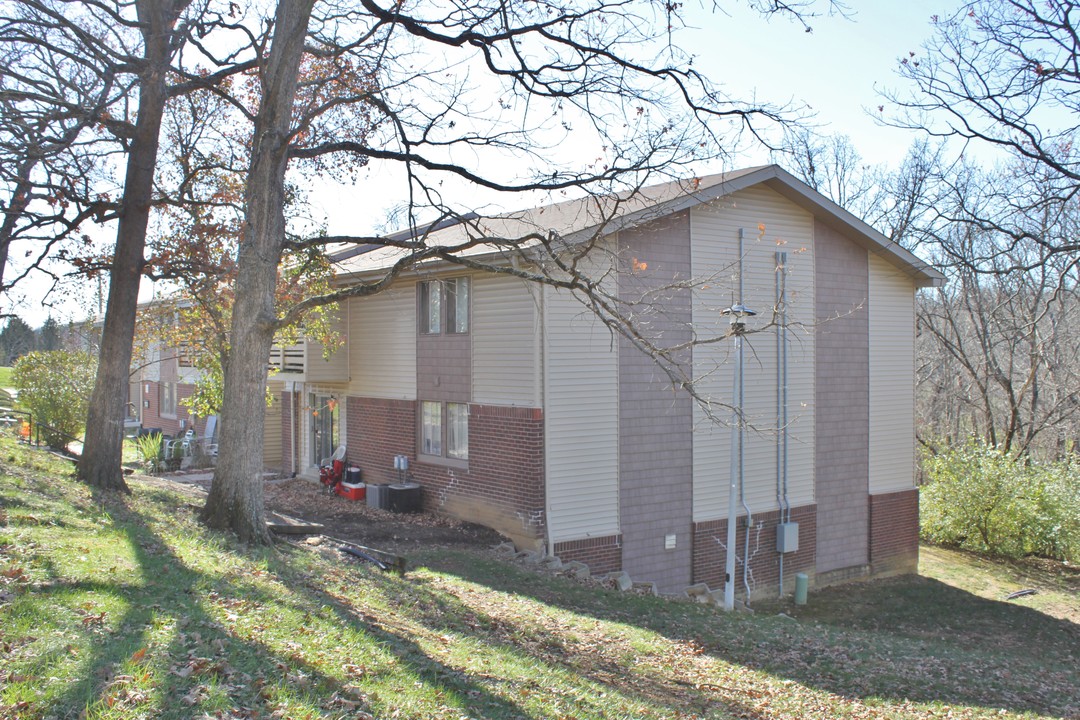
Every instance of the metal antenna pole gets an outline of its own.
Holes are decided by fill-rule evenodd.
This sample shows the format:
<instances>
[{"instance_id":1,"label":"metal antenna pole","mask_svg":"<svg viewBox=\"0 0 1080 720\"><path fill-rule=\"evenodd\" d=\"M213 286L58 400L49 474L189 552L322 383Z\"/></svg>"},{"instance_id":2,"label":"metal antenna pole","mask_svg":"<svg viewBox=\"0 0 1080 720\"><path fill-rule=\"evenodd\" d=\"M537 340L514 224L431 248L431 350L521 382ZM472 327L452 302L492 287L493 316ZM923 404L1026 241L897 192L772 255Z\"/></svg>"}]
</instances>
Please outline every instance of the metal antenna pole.
<instances>
[{"instance_id":1,"label":"metal antenna pole","mask_svg":"<svg viewBox=\"0 0 1080 720\"><path fill-rule=\"evenodd\" d=\"M733 383L731 443L727 531L725 575L724 609L731 612L734 608L735 587L736 537L738 487L743 468L743 335L745 331L745 318L757 314L743 304L743 232L740 228L738 247L738 284L739 294L738 303L721 311L730 318L730 333L735 337L735 363Z\"/></svg>"}]
</instances>

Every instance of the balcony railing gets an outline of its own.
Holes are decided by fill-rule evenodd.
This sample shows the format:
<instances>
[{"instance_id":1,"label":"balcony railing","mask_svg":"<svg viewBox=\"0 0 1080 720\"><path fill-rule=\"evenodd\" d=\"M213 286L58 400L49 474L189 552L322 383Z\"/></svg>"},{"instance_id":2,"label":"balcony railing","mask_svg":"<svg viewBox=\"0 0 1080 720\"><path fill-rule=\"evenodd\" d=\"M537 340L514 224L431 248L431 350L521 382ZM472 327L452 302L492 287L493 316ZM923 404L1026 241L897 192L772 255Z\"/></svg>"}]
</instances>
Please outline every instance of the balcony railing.
<instances>
[{"instance_id":1,"label":"balcony railing","mask_svg":"<svg viewBox=\"0 0 1080 720\"><path fill-rule=\"evenodd\" d=\"M273 345L270 352L269 364L270 368L275 369L281 373L305 373L305 348L303 342L285 347Z\"/></svg>"}]
</instances>

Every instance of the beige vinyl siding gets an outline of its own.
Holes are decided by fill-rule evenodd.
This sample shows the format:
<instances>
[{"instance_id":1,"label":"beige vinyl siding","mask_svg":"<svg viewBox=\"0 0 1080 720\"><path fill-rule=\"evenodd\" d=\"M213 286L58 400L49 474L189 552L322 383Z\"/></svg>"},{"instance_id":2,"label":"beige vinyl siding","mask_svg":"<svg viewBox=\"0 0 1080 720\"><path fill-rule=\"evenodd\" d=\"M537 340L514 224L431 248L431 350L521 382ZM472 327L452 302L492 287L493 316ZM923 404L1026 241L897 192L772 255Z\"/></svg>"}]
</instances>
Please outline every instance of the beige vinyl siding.
<instances>
[{"instance_id":1,"label":"beige vinyl siding","mask_svg":"<svg viewBox=\"0 0 1080 720\"><path fill-rule=\"evenodd\" d=\"M611 336L586 308L565 291L544 288L545 360L545 453L549 539L556 542L613 535L619 533L618 478L618 452L617 355Z\"/></svg>"},{"instance_id":2,"label":"beige vinyl siding","mask_svg":"<svg viewBox=\"0 0 1080 720\"><path fill-rule=\"evenodd\" d=\"M814 501L814 423L813 419L814 361L813 313L814 309L813 216L767 188L756 186L694 209L691 216L693 278L706 281L695 293L692 318L700 340L726 333L729 321L719 313L738 298L737 248L740 227L745 230L743 266L744 304L759 314L746 322L750 331L769 325L776 300L776 251L788 252L788 501L795 506ZM778 354L776 329L747 334L744 341L744 410L749 427L744 437L744 482L746 502L752 513L777 510L777 446ZM730 476L731 440L730 424L716 425L700 405L694 405L694 520L698 522L726 517ZM725 421L731 421L731 410L721 406L733 401L734 340L695 347L694 367L698 390L714 403L714 411Z\"/></svg>"},{"instance_id":3,"label":"beige vinyl siding","mask_svg":"<svg viewBox=\"0 0 1080 720\"><path fill-rule=\"evenodd\" d=\"M343 318L348 314L345 306L341 306L332 325L333 329L341 335L344 342L328 359L323 357L324 346L320 343L312 340L307 340L305 376L309 382L347 382L349 378L349 363L348 342L350 334L347 330L347 324Z\"/></svg>"},{"instance_id":4,"label":"beige vinyl siding","mask_svg":"<svg viewBox=\"0 0 1080 720\"><path fill-rule=\"evenodd\" d=\"M869 390L870 408L869 489L872 494L908 489L914 486L914 372L914 289L910 280L885 260L872 255L869 259Z\"/></svg>"},{"instance_id":5,"label":"beige vinyl siding","mask_svg":"<svg viewBox=\"0 0 1080 720\"><path fill-rule=\"evenodd\" d=\"M142 377L143 381L159 382L161 378L162 350L160 345L155 345L146 353L146 365L142 369Z\"/></svg>"},{"instance_id":6,"label":"beige vinyl siding","mask_svg":"<svg viewBox=\"0 0 1080 720\"><path fill-rule=\"evenodd\" d=\"M194 384L201 380L203 375L203 371L194 367L177 367L177 382L183 384Z\"/></svg>"},{"instance_id":7,"label":"beige vinyl siding","mask_svg":"<svg viewBox=\"0 0 1080 720\"><path fill-rule=\"evenodd\" d=\"M283 387L281 383L270 383L269 387L272 394L272 402L266 408L263 438L264 445L263 449L264 467L276 470L282 470L283 449L282 440L282 410L281 395Z\"/></svg>"},{"instance_id":8,"label":"beige vinyl siding","mask_svg":"<svg viewBox=\"0 0 1080 720\"><path fill-rule=\"evenodd\" d=\"M537 301L534 296L539 287L530 288L523 280L505 275L472 275L472 401L481 404L533 406L539 405L537 382Z\"/></svg>"},{"instance_id":9,"label":"beige vinyl siding","mask_svg":"<svg viewBox=\"0 0 1080 720\"><path fill-rule=\"evenodd\" d=\"M370 297L350 299L347 312L349 379L348 394L356 396L416 400L416 308L414 283L402 283L389 290Z\"/></svg>"}]
</instances>

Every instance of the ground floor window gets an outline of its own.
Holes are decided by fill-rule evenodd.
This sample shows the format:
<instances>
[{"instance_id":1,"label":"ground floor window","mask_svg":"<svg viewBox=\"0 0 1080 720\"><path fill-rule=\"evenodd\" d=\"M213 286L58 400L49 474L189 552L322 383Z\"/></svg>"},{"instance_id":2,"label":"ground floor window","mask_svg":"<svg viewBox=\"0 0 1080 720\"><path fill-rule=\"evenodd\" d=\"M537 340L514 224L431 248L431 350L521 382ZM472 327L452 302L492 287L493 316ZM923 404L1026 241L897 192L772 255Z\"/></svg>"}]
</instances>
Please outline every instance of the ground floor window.
<instances>
[{"instance_id":1,"label":"ground floor window","mask_svg":"<svg viewBox=\"0 0 1080 720\"><path fill-rule=\"evenodd\" d=\"M176 416L176 398L175 383L169 382L162 382L159 386L159 415L164 416Z\"/></svg>"},{"instance_id":2,"label":"ground floor window","mask_svg":"<svg viewBox=\"0 0 1080 720\"><path fill-rule=\"evenodd\" d=\"M464 460L468 458L468 424L469 412L467 404L457 403L447 403L447 457Z\"/></svg>"},{"instance_id":3,"label":"ground floor window","mask_svg":"<svg viewBox=\"0 0 1080 720\"><path fill-rule=\"evenodd\" d=\"M421 453L429 455L442 456L442 436L443 432L442 413L442 403L425 401L422 405L421 432Z\"/></svg>"},{"instance_id":4,"label":"ground floor window","mask_svg":"<svg viewBox=\"0 0 1080 720\"><path fill-rule=\"evenodd\" d=\"M421 405L420 432L420 453L424 455L461 460L468 460L468 425L469 411L467 403L448 403L429 401L422 401Z\"/></svg>"},{"instance_id":5,"label":"ground floor window","mask_svg":"<svg viewBox=\"0 0 1080 720\"><path fill-rule=\"evenodd\" d=\"M315 393L309 393L309 400L308 404L311 421L311 446L312 450L311 461L312 465L318 465L322 459L332 456L340 442L340 433L339 410L337 399L331 395Z\"/></svg>"}]
</instances>

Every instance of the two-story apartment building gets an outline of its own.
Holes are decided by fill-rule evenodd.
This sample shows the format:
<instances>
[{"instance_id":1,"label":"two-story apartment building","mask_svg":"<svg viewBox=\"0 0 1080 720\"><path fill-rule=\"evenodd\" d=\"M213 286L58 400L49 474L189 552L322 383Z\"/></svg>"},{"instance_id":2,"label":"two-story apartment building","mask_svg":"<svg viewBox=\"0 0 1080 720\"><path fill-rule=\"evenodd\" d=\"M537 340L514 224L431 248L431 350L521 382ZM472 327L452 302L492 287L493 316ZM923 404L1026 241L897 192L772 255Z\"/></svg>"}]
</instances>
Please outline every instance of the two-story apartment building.
<instances>
[{"instance_id":1,"label":"two-story apartment building","mask_svg":"<svg viewBox=\"0 0 1080 720\"><path fill-rule=\"evenodd\" d=\"M276 352L282 470L315 477L317 462L341 442L368 482L396 481L395 456L408 456L412 477L423 486L425 508L491 526L525 546L587 562L596 571L622 569L671 593L699 580L721 586L734 452L740 454L738 554L753 594L774 592L781 573L808 572L818 584L872 574L913 571L917 560L918 496L914 478L914 296L917 288L942 282L940 274L783 170L771 166L648 188L640 195L606 207L594 199L561 203L487 221L493 236L536 231L565 239L597 237L593 271L660 344L688 343L679 361L698 398L678 388L632 338L613 333L571 291L449 264L428 263L380 294L344 303L339 320L345 345L327 361L315 344ZM733 442L734 354L723 309L740 300L760 314L748 322L742 404L746 428L739 443ZM375 277L393 261L393 249L369 247L338 256L339 283ZM476 248L478 260L511 263L529 257ZM451 242L463 229L454 225L432 233L430 242ZM777 547L777 527L788 534Z\"/></svg>"}]
</instances>

